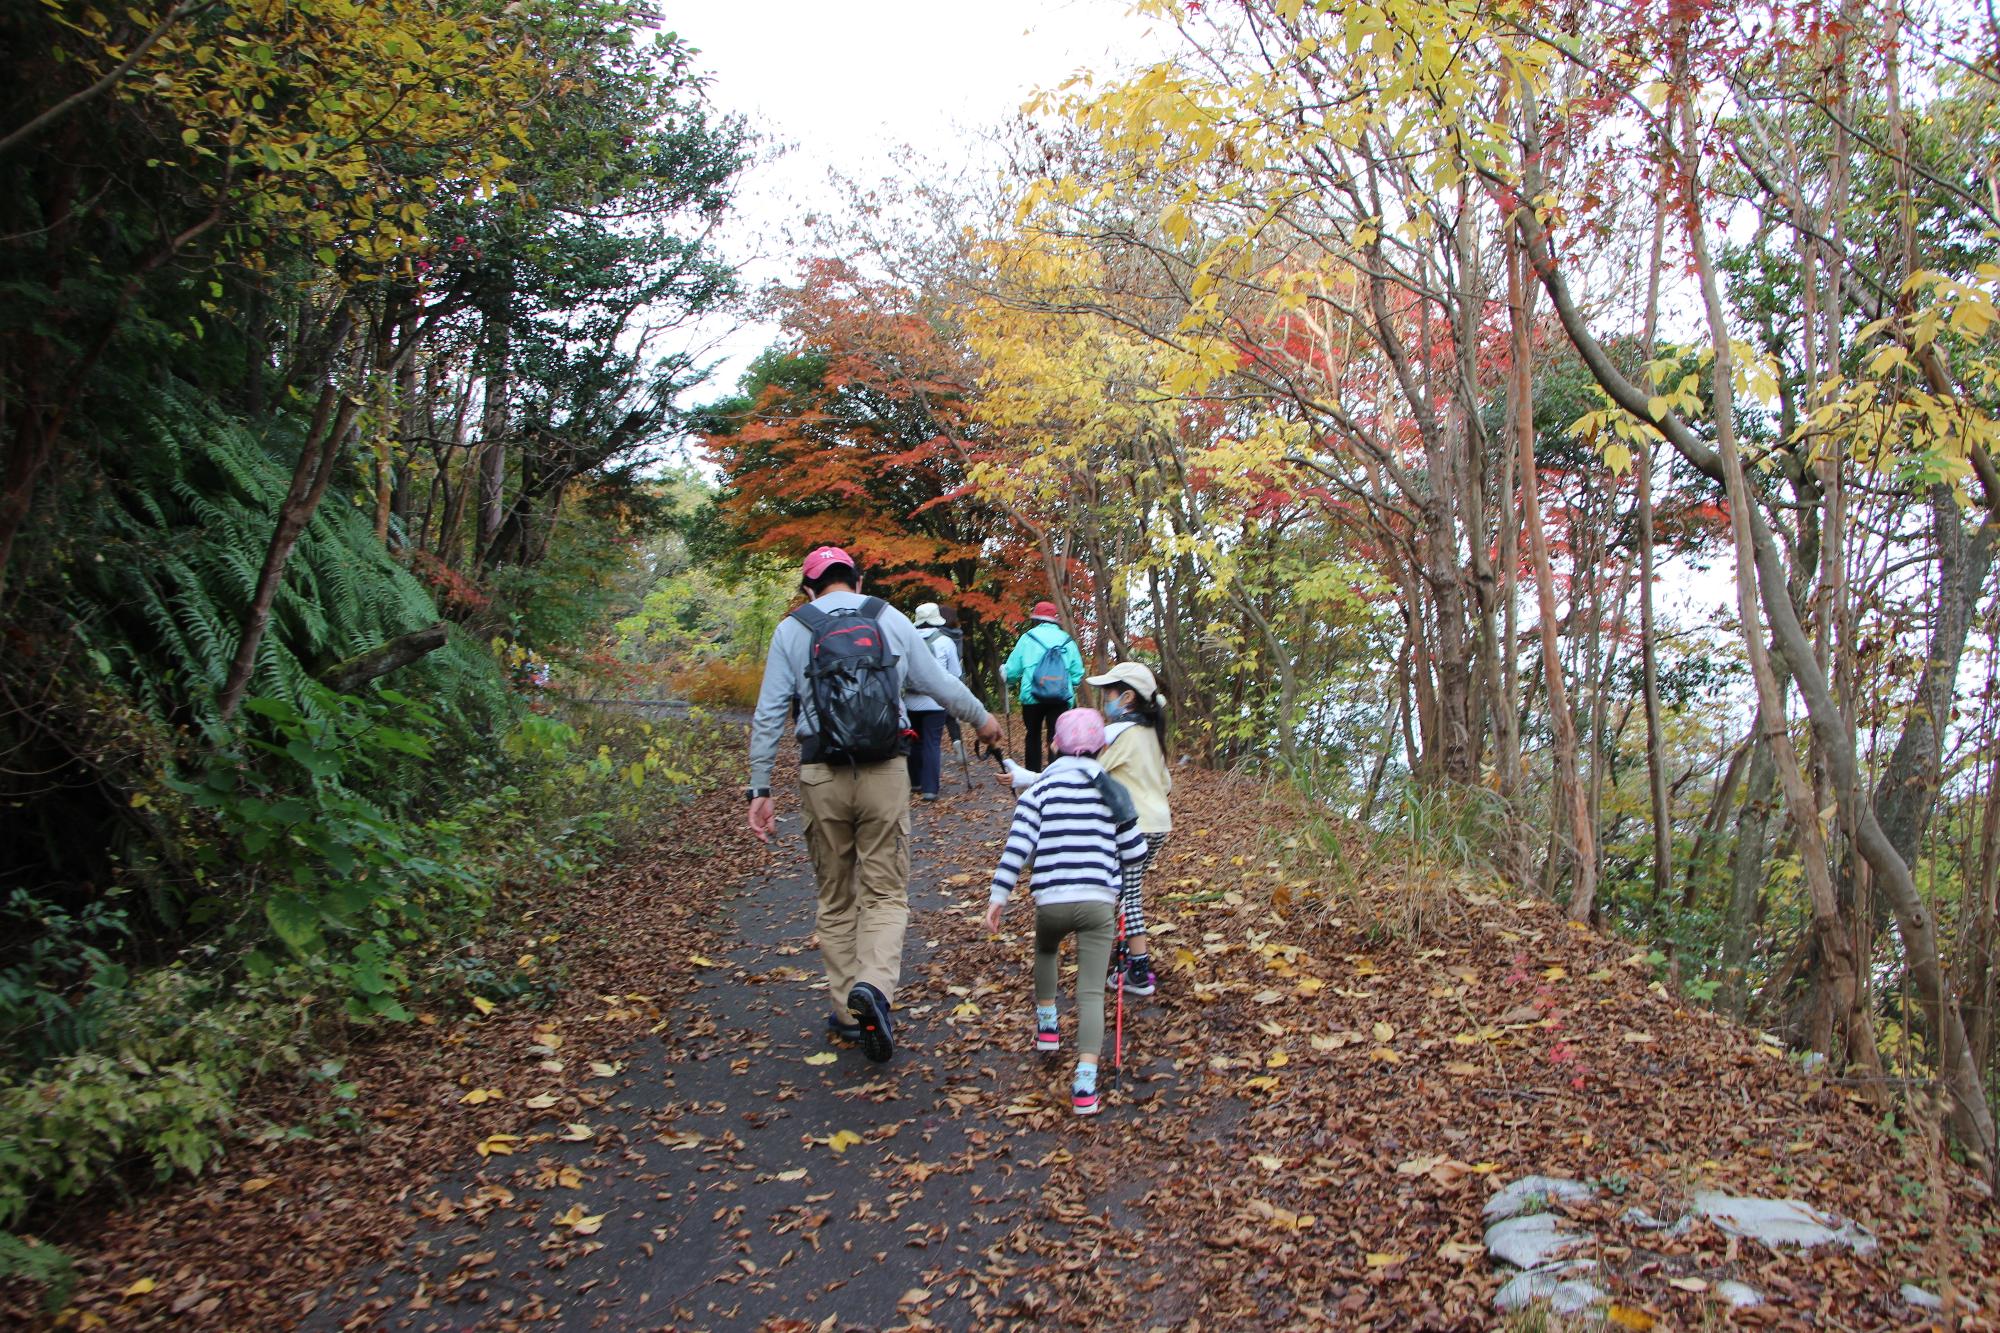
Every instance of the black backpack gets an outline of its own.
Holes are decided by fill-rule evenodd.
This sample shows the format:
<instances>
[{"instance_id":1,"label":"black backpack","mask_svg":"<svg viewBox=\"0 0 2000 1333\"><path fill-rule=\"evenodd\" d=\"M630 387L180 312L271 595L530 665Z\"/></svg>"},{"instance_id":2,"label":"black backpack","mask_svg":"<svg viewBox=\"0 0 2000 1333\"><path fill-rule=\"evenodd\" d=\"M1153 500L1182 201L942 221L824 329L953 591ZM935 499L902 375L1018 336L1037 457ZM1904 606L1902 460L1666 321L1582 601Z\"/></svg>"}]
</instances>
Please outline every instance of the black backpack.
<instances>
[{"instance_id":1,"label":"black backpack","mask_svg":"<svg viewBox=\"0 0 2000 1333\"><path fill-rule=\"evenodd\" d=\"M811 635L805 676L817 719L817 733L805 744L801 762L873 763L902 753L903 733L897 658L890 650L878 619L886 603L871 596L858 607L829 612L807 603L791 612Z\"/></svg>"}]
</instances>

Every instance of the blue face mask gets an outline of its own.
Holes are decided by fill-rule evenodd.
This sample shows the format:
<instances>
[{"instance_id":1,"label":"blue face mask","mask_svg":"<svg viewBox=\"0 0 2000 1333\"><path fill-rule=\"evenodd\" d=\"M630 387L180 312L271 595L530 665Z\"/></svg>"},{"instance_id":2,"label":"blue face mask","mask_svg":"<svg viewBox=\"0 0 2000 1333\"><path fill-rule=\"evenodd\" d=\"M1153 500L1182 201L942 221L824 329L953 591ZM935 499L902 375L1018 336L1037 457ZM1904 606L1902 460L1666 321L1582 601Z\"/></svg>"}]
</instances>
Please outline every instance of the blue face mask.
<instances>
[{"instance_id":1,"label":"blue face mask","mask_svg":"<svg viewBox=\"0 0 2000 1333\"><path fill-rule=\"evenodd\" d=\"M1122 695L1106 697L1101 710L1107 722L1116 722L1130 718L1134 715L1125 706Z\"/></svg>"}]
</instances>

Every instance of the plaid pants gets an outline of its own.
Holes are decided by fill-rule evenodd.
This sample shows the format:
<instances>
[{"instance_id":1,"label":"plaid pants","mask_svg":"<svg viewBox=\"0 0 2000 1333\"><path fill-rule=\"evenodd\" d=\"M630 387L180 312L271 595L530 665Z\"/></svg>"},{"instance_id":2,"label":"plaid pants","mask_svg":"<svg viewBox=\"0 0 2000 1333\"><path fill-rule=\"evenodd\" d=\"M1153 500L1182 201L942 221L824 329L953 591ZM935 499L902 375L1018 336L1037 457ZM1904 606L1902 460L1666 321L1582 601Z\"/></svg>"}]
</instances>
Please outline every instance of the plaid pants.
<instances>
[{"instance_id":1,"label":"plaid pants","mask_svg":"<svg viewBox=\"0 0 2000 1333\"><path fill-rule=\"evenodd\" d=\"M1141 894L1144 875L1156 858L1168 835L1164 833L1148 833L1143 835L1147 849L1145 858L1139 862L1126 864L1123 873L1123 885L1119 898L1119 908L1127 938L1146 933L1146 927Z\"/></svg>"}]
</instances>

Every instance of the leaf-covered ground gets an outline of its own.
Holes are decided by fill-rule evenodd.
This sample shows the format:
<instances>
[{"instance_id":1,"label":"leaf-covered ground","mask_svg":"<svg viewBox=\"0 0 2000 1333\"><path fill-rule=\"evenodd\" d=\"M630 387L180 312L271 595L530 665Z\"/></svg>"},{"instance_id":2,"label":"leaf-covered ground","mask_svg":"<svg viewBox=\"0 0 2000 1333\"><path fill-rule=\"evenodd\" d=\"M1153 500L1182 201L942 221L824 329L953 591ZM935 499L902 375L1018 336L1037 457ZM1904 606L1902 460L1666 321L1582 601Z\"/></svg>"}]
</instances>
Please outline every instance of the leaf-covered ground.
<instances>
[{"instance_id":1,"label":"leaf-covered ground","mask_svg":"<svg viewBox=\"0 0 2000 1333\"><path fill-rule=\"evenodd\" d=\"M1481 1249L1481 1205L1503 1182L1535 1172L1594 1180L1602 1201L1569 1210L1595 1223L1619 1323L1880 1329L1924 1322L1896 1293L1903 1282L1951 1290L1964 1326L1998 1326L2000 1217L1959 1171L1931 1166L1923 1132L1885 1128L1848 1087L1811 1079L1766 1042L1666 996L1640 948L1569 927L1549 905L1401 880L1333 888L1284 848L1296 812L1242 780L1181 770L1174 833L1152 882L1162 993L1127 1008L1127 1079L1095 1121L1068 1112L1068 1063L1032 1055L1025 903L995 942L977 921L1010 801L988 783L914 812L916 881L898 1057L885 1067L827 1043L811 928L812 892L793 812L770 853L740 832L741 798L723 791L665 820L657 842L520 927L519 945L571 979L549 1007L450 1012L350 1056L351 1102L297 1090L253 1108L263 1121L353 1130L240 1148L198 1182L69 1223L85 1271L68 1324L141 1327L822 1329L1087 1325L1125 1328L1486 1327L1499 1281ZM1694 1188L1799 1198L1869 1226L1883 1241L1874 1257L1770 1251L1700 1225L1669 1241L1618 1221L1634 1203L1671 1217ZM1769 1305L1725 1312L1711 1286L1733 1276L1758 1286Z\"/></svg>"}]
</instances>

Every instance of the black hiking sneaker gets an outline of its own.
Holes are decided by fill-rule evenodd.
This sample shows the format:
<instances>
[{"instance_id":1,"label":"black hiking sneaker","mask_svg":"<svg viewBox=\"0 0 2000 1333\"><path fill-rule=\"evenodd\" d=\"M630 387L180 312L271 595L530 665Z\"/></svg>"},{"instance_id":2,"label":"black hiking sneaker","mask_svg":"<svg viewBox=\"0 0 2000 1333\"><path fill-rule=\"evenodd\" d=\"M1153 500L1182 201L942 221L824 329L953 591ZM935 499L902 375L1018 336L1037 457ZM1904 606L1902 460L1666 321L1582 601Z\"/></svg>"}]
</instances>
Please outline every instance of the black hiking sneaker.
<instances>
[{"instance_id":1,"label":"black hiking sneaker","mask_svg":"<svg viewBox=\"0 0 2000 1333\"><path fill-rule=\"evenodd\" d=\"M1130 958L1125 977L1125 989L1128 994L1143 997L1155 995L1158 981L1151 965L1149 956L1135 956ZM1114 974L1113 983L1117 980Z\"/></svg>"},{"instance_id":2,"label":"black hiking sneaker","mask_svg":"<svg viewBox=\"0 0 2000 1333\"><path fill-rule=\"evenodd\" d=\"M862 1035L861 1025L854 1021L844 1021L830 1014L825 1021L829 1039L847 1043L860 1043Z\"/></svg>"},{"instance_id":3,"label":"black hiking sneaker","mask_svg":"<svg viewBox=\"0 0 2000 1333\"><path fill-rule=\"evenodd\" d=\"M889 1060L894 1052L891 1017L888 1002L881 992L870 983L858 982L851 989L847 1000L848 1008L856 1015L860 1041L865 1055L877 1063Z\"/></svg>"}]
</instances>

